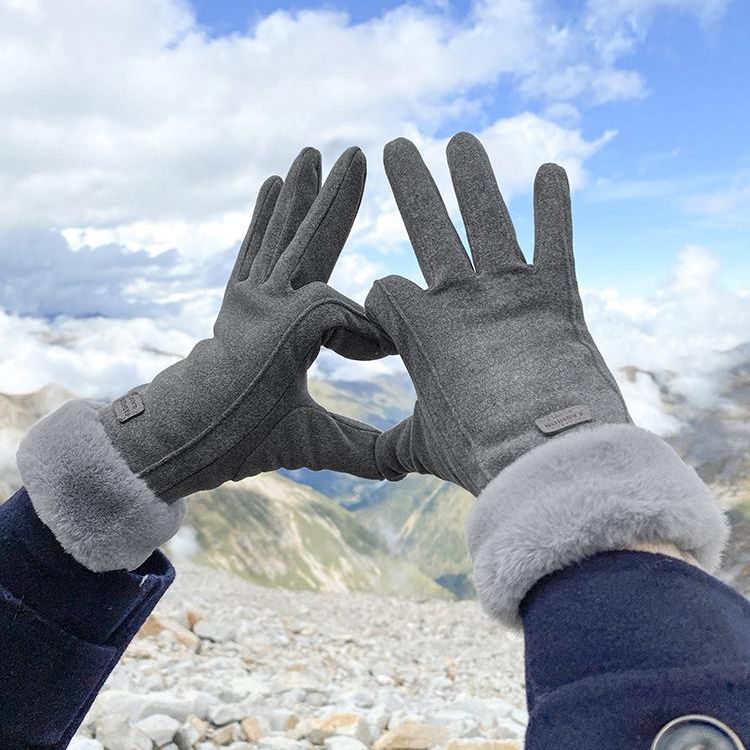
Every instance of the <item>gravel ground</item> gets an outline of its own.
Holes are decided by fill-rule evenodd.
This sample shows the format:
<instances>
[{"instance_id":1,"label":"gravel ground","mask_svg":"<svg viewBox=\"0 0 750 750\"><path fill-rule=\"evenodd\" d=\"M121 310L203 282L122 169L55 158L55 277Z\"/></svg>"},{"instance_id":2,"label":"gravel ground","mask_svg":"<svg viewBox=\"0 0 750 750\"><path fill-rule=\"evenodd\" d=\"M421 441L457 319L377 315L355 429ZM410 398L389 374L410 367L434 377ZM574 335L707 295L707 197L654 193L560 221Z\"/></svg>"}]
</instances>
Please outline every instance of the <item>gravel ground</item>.
<instances>
[{"instance_id":1,"label":"gravel ground","mask_svg":"<svg viewBox=\"0 0 750 750\"><path fill-rule=\"evenodd\" d=\"M230 747L234 750L314 750L318 745L328 750L427 750L432 747L477 750L504 750L521 744L501 740L521 740L525 726L522 638L491 623L475 602L419 601L352 593L325 594L260 588L229 574L183 562L176 581L112 675L70 748L77 750L138 750Z\"/></svg>"}]
</instances>

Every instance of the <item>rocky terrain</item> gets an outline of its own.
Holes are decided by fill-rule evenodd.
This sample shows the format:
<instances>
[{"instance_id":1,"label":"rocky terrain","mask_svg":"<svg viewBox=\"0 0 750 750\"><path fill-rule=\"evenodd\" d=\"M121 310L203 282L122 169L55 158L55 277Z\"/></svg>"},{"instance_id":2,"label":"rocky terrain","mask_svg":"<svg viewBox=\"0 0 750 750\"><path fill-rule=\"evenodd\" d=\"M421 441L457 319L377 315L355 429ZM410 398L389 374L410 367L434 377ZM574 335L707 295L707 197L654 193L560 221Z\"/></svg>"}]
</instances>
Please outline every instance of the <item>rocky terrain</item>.
<instances>
[{"instance_id":1,"label":"rocky terrain","mask_svg":"<svg viewBox=\"0 0 750 750\"><path fill-rule=\"evenodd\" d=\"M179 564L177 580L125 654L90 711L71 746L72 750L179 750L227 747L237 750L428 750L520 750L527 716L524 707L522 639L494 625L473 602L385 597L370 594L297 592L257 587L232 575L188 563Z\"/></svg>"}]
</instances>

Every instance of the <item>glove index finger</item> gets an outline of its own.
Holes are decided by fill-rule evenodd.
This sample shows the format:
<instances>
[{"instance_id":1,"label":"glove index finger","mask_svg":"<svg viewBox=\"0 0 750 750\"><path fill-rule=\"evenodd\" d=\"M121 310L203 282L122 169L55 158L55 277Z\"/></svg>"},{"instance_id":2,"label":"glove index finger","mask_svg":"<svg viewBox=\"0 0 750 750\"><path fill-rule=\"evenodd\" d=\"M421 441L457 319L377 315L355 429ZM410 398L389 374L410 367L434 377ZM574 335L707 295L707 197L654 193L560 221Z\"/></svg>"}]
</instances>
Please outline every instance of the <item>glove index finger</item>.
<instances>
[{"instance_id":1,"label":"glove index finger","mask_svg":"<svg viewBox=\"0 0 750 750\"><path fill-rule=\"evenodd\" d=\"M327 307L323 345L348 359L361 360L372 360L396 353L396 347L385 330L366 314L365 309L357 303L329 287L330 303Z\"/></svg>"},{"instance_id":2,"label":"glove index finger","mask_svg":"<svg viewBox=\"0 0 750 750\"><path fill-rule=\"evenodd\" d=\"M273 274L279 282L289 282L294 289L315 281L327 282L349 235L361 202L366 176L366 160L363 152L357 147L350 147L337 160L311 208L275 267Z\"/></svg>"},{"instance_id":3,"label":"glove index finger","mask_svg":"<svg viewBox=\"0 0 750 750\"><path fill-rule=\"evenodd\" d=\"M262 283L269 277L279 258L294 236L298 228L308 214L319 192L321 171L321 157L319 152L311 147L305 147L297 156L290 168L279 195L260 248L251 266L249 277L254 283Z\"/></svg>"}]
</instances>

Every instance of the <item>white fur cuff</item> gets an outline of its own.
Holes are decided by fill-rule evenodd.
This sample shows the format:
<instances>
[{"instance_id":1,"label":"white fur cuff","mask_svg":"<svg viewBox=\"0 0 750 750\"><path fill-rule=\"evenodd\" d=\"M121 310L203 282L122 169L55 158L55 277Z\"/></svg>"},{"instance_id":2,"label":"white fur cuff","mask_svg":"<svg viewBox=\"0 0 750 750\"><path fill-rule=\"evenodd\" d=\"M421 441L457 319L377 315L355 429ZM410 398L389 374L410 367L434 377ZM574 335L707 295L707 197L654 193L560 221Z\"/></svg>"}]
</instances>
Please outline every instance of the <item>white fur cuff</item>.
<instances>
[{"instance_id":1,"label":"white fur cuff","mask_svg":"<svg viewBox=\"0 0 750 750\"><path fill-rule=\"evenodd\" d=\"M94 572L138 568L157 547L165 542L178 530L185 513L185 504L182 500L169 504L159 499L142 479L135 475L110 441L98 417L96 404L76 399L67 403L32 427L22 441L17 453L18 468L37 515L51 530L62 547L80 563Z\"/></svg>"},{"instance_id":2,"label":"white fur cuff","mask_svg":"<svg viewBox=\"0 0 750 750\"><path fill-rule=\"evenodd\" d=\"M510 627L520 628L519 605L530 588L543 576L596 553L624 548L636 542L670 542L694 556L707 571L716 570L729 535L728 523L705 484L662 439L633 425L603 425L566 434L530 451L501 472L480 494L466 522L466 537L474 568L474 581L482 605L489 614Z\"/></svg>"}]
</instances>

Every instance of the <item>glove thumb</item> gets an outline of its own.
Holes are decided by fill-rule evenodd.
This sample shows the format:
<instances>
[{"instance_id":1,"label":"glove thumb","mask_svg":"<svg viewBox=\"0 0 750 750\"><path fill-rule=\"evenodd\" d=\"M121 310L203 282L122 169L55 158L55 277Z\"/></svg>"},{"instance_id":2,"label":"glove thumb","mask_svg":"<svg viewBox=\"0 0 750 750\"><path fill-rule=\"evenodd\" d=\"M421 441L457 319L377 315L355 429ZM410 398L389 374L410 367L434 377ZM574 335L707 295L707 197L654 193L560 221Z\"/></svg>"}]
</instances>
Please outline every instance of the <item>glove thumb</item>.
<instances>
[{"instance_id":1,"label":"glove thumb","mask_svg":"<svg viewBox=\"0 0 750 750\"><path fill-rule=\"evenodd\" d=\"M421 288L406 278L396 275L392 275L375 281L365 301L365 311L369 319L376 323L387 335L401 353L405 350L409 332L405 322L402 310L407 309L412 305L414 300L424 293Z\"/></svg>"},{"instance_id":2,"label":"glove thumb","mask_svg":"<svg viewBox=\"0 0 750 750\"><path fill-rule=\"evenodd\" d=\"M408 473L419 471L412 454L413 420L409 417L379 435L375 445L375 459L381 476L391 481L396 481L401 479Z\"/></svg>"}]
</instances>

